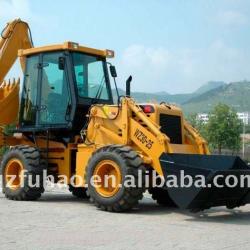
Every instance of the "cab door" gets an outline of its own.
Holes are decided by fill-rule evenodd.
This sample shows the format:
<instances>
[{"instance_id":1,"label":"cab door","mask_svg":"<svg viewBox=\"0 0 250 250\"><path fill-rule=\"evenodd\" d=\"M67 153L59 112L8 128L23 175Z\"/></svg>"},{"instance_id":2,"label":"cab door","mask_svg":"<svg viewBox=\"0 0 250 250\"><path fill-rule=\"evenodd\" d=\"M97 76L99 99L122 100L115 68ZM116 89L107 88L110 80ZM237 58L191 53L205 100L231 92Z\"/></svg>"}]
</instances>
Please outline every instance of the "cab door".
<instances>
[{"instance_id":1,"label":"cab door","mask_svg":"<svg viewBox=\"0 0 250 250\"><path fill-rule=\"evenodd\" d=\"M30 56L26 58L26 68L24 76L24 81L22 91L20 107L20 116L19 114L20 123L21 127L35 127L36 125L37 118L38 102L38 84L39 66L38 68L39 62L39 55L34 55L36 56Z\"/></svg>"},{"instance_id":2,"label":"cab door","mask_svg":"<svg viewBox=\"0 0 250 250\"><path fill-rule=\"evenodd\" d=\"M66 64L66 58L63 52L58 52L56 53L46 53L42 55L42 60L40 88L39 107L40 105L39 112L38 124L43 127L63 126L67 125L70 121L71 114L72 110L72 98L68 74Z\"/></svg>"}]
</instances>

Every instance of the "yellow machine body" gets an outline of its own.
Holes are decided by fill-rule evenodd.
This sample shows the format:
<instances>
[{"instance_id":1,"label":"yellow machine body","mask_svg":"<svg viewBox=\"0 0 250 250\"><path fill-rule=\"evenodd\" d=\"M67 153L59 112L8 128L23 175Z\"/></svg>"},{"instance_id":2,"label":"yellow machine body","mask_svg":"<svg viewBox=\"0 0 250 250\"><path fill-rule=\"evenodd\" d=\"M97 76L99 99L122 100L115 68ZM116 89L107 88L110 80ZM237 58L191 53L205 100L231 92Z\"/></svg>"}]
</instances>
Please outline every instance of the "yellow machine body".
<instances>
[{"instance_id":1,"label":"yellow machine body","mask_svg":"<svg viewBox=\"0 0 250 250\"><path fill-rule=\"evenodd\" d=\"M58 178L62 175L66 176L68 185L72 176L76 175L80 177L75 179L75 184L79 187L86 187L86 174L90 161L100 153L102 148L118 146L124 151L128 150L132 156L149 169L156 171L158 175L164 178L176 169L176 173L185 168L193 173L207 172L211 170L207 164L211 162L217 163L225 161L241 161L237 159L224 159L211 156L206 142L197 131L186 121L180 108L174 105L163 103L159 104L153 103L138 104L134 99L128 96L122 97L118 105L92 104L87 112L81 116L87 116L87 126L69 142L65 143L60 140L64 135L58 130L56 139L47 138L42 134L37 134L34 141L24 133L15 133L8 135L4 133L3 126L14 124L18 127L19 97L20 80L4 81L6 75L18 56L23 70L25 72L26 58L32 55L56 51L73 51L104 58L113 58L114 52L110 50L101 50L85 47L72 42L66 42L62 44L34 48L30 34L28 24L17 19L7 25L0 41L0 84L0 120L0 146L7 146L17 148L21 153L26 151L27 145L31 147L30 151L37 149L41 152L41 156L47 160L47 170L53 172ZM225 204L229 206L236 206L249 203L250 199L242 201L241 196L245 198L248 190L244 190L238 200L234 203L235 197L229 196L224 200L220 197L209 200L212 196L192 190L191 195L188 193L189 198L186 202L185 189L182 194L175 190L171 193L171 197L180 207L197 208L203 209L215 205ZM230 168L237 168L248 169L243 163L237 164L232 162L231 166L223 166L215 170L226 170ZM113 163L109 160L100 165L100 171L103 172L101 168L106 164L108 169L118 170L117 163ZM121 211L117 207L125 201L121 200L117 204L103 206L107 211ZM19 168L15 161L14 168ZM123 161L130 161L129 157ZM100 192L105 193L104 189ZM136 197L138 201L140 196Z\"/></svg>"}]
</instances>

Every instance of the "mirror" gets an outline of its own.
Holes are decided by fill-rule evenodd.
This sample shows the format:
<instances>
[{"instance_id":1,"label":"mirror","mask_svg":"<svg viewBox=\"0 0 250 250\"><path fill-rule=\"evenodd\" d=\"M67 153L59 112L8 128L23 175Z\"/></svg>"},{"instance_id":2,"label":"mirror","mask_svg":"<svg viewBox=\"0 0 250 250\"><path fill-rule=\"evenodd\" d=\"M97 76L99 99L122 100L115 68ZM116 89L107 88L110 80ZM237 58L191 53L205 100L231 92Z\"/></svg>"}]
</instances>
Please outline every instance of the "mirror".
<instances>
[{"instance_id":1,"label":"mirror","mask_svg":"<svg viewBox=\"0 0 250 250\"><path fill-rule=\"evenodd\" d=\"M110 73L113 78L116 78L117 76L117 74L115 66L111 65L110 68Z\"/></svg>"},{"instance_id":2,"label":"mirror","mask_svg":"<svg viewBox=\"0 0 250 250\"><path fill-rule=\"evenodd\" d=\"M63 57L59 57L58 62L58 67L60 70L64 70L65 66L65 58Z\"/></svg>"}]
</instances>

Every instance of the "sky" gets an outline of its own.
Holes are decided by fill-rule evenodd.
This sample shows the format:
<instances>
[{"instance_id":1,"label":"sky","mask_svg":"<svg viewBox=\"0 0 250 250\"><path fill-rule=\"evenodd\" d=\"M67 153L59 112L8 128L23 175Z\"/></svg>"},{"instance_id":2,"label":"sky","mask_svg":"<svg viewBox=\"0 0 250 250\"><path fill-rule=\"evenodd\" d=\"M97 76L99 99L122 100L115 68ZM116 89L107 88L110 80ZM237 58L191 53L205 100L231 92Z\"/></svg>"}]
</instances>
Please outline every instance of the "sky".
<instances>
[{"instance_id":1,"label":"sky","mask_svg":"<svg viewBox=\"0 0 250 250\"><path fill-rule=\"evenodd\" d=\"M113 49L116 53L116 58L109 61L116 65L118 76L118 86L124 89L126 80L129 75L133 75L132 91L154 92L183 93L192 92L202 85L209 81L220 81L231 82L243 80L250 80L250 1L246 0L104 0L32 0L0 0L0 29L4 27L6 22L19 17L28 22L31 28L35 46L40 46L68 41L74 41L86 46L102 49ZM20 74L19 69L16 65L9 74L14 75Z\"/></svg>"}]
</instances>

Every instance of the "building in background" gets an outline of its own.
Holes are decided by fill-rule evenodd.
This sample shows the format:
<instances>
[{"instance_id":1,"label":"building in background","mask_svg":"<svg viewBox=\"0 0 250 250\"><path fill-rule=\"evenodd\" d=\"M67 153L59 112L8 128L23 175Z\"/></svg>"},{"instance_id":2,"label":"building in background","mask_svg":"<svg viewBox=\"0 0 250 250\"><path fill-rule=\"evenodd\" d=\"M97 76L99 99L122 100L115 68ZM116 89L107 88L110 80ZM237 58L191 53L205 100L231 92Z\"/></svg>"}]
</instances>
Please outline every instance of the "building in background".
<instances>
[{"instance_id":1,"label":"building in background","mask_svg":"<svg viewBox=\"0 0 250 250\"><path fill-rule=\"evenodd\" d=\"M242 124L249 125L250 123L250 112L237 112L238 119L239 119L244 123ZM206 124L208 122L209 118L209 114L207 113L198 113L197 116L197 120L201 121Z\"/></svg>"},{"instance_id":2,"label":"building in background","mask_svg":"<svg viewBox=\"0 0 250 250\"><path fill-rule=\"evenodd\" d=\"M208 113L198 113L197 116L197 120L201 121L206 124L208 122L209 118L209 117Z\"/></svg>"},{"instance_id":3,"label":"building in background","mask_svg":"<svg viewBox=\"0 0 250 250\"><path fill-rule=\"evenodd\" d=\"M244 123L242 124L249 125L250 123L250 112L239 112L237 113L238 119L239 119Z\"/></svg>"}]
</instances>

